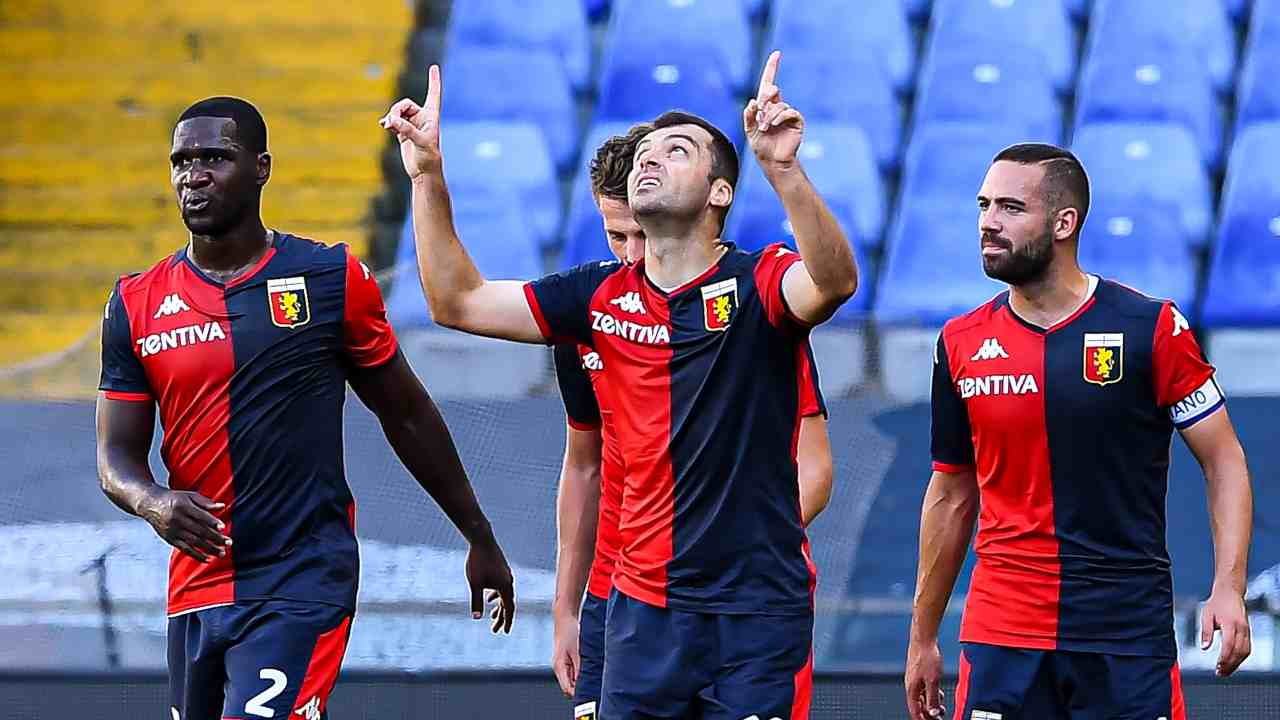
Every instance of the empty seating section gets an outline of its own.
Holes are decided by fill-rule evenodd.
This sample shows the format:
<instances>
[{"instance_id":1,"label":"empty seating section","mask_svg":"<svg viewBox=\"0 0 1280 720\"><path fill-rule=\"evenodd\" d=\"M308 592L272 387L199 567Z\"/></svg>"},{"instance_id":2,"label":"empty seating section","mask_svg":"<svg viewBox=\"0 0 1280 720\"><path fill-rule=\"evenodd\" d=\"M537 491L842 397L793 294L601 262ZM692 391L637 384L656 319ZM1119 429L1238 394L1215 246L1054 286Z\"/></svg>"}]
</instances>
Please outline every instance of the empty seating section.
<instances>
[{"instance_id":1,"label":"empty seating section","mask_svg":"<svg viewBox=\"0 0 1280 720\"><path fill-rule=\"evenodd\" d=\"M1095 0L1091 17L1088 51L1091 55L1103 53L1114 57L1134 53L1149 57L1153 53L1165 54L1189 52L1202 63L1221 92L1229 92L1236 67L1235 35L1221 0Z\"/></svg>"},{"instance_id":2,"label":"empty seating section","mask_svg":"<svg viewBox=\"0 0 1280 720\"><path fill-rule=\"evenodd\" d=\"M878 58L897 89L904 94L909 93L916 65L910 28L901 0L863 0L853 3L842 0L774 0L773 13L765 43L769 49L781 49L784 54L793 50L812 50L845 60L855 67L854 62Z\"/></svg>"},{"instance_id":3,"label":"empty seating section","mask_svg":"<svg viewBox=\"0 0 1280 720\"><path fill-rule=\"evenodd\" d=\"M632 66L660 59L680 58L689 52L699 56L709 65L715 67L733 90L745 91L755 78L750 77L754 68L751 55L750 27L746 9L740 0L615 0L603 60L605 74L616 63L625 63Z\"/></svg>"},{"instance_id":4,"label":"empty seating section","mask_svg":"<svg viewBox=\"0 0 1280 720\"><path fill-rule=\"evenodd\" d=\"M449 50L465 46L497 47L519 50L551 51L562 60L566 73L576 89L583 90L589 87L591 68L589 29L584 7L580 3L560 0L453 0L447 44Z\"/></svg>"},{"instance_id":5,"label":"empty seating section","mask_svg":"<svg viewBox=\"0 0 1280 720\"><path fill-rule=\"evenodd\" d=\"M1020 52L1006 55L1010 60L1042 67L1060 91L1067 92L1074 81L1076 61L1072 28L1066 11L1058 0L935 0L931 28L931 37L926 67L934 63L941 52L960 53L986 48L995 48L1007 52L1010 41L1016 39Z\"/></svg>"},{"instance_id":6,"label":"empty seating section","mask_svg":"<svg viewBox=\"0 0 1280 720\"><path fill-rule=\"evenodd\" d=\"M914 119L917 128L936 122L995 122L1018 123L1026 140L1060 143L1062 133L1062 114L1050 79L1037 64L1020 62L1025 53L1010 50L1009 43L1001 43L999 47L979 48L959 51L955 49L937 50L932 62L926 66L920 82Z\"/></svg>"}]
</instances>

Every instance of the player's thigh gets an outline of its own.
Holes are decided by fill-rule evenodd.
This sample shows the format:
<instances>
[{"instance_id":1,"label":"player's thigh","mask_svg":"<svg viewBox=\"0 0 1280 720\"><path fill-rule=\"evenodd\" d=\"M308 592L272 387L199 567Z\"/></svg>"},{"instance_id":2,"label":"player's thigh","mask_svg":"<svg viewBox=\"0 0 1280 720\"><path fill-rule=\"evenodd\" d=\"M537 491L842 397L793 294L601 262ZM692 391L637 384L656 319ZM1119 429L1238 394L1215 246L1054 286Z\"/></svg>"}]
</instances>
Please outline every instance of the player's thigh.
<instances>
[{"instance_id":1,"label":"player's thigh","mask_svg":"<svg viewBox=\"0 0 1280 720\"><path fill-rule=\"evenodd\" d=\"M700 694L700 716L706 720L740 720L754 716L764 720L776 718L787 720L808 718L812 688L812 613L800 615L717 615L717 653L714 683Z\"/></svg>"},{"instance_id":2,"label":"player's thigh","mask_svg":"<svg viewBox=\"0 0 1280 720\"><path fill-rule=\"evenodd\" d=\"M226 678L220 641L213 633L216 623L205 623L205 616L217 613L221 608L184 614L169 619L167 637L167 654L170 694L170 716L175 720L219 720L223 706L223 691Z\"/></svg>"},{"instance_id":3,"label":"player's thigh","mask_svg":"<svg viewBox=\"0 0 1280 720\"><path fill-rule=\"evenodd\" d=\"M698 691L709 682L710 645L714 628L704 615L654 607L626 596L614 590L610 598L606 626L605 659L600 716L601 720L640 720L688 717Z\"/></svg>"},{"instance_id":4,"label":"player's thigh","mask_svg":"<svg viewBox=\"0 0 1280 720\"><path fill-rule=\"evenodd\" d=\"M1182 694L1179 669L1174 658L1162 658L1084 653L1056 653L1054 660L1063 694L1069 697L1070 720L1185 720L1186 715Z\"/></svg>"},{"instance_id":5,"label":"player's thigh","mask_svg":"<svg viewBox=\"0 0 1280 720\"><path fill-rule=\"evenodd\" d=\"M574 717L586 720L596 720L602 687L605 658L605 626L608 600L587 593L582 606L579 621L579 654L580 662L574 697Z\"/></svg>"},{"instance_id":6,"label":"player's thigh","mask_svg":"<svg viewBox=\"0 0 1280 720\"><path fill-rule=\"evenodd\" d=\"M320 720L337 677L347 645L351 620L350 612L337 606L315 603L269 601L258 604L240 619L234 642L226 653L228 685L224 710L225 717L250 719L260 717L289 718L293 720Z\"/></svg>"},{"instance_id":7,"label":"player's thigh","mask_svg":"<svg viewBox=\"0 0 1280 720\"><path fill-rule=\"evenodd\" d=\"M1052 681L1045 651L1019 649L972 643L963 643L959 665L959 678L954 700L955 711L954 720L1054 720L1061 716L1054 700Z\"/></svg>"}]
</instances>

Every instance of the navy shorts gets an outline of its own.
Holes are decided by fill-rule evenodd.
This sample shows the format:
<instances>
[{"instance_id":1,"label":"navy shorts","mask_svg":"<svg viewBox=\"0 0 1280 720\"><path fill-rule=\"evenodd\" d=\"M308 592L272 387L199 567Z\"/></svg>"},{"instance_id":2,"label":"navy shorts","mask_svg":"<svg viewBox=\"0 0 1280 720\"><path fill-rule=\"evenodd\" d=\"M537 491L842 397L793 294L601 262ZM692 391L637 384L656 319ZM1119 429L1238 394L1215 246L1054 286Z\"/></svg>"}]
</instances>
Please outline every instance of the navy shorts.
<instances>
[{"instance_id":1,"label":"navy shorts","mask_svg":"<svg viewBox=\"0 0 1280 720\"><path fill-rule=\"evenodd\" d=\"M579 648L580 664L573 701L575 719L596 720L598 704L601 697L605 658L605 628L608 600L587 592L582 605L579 623Z\"/></svg>"},{"instance_id":2,"label":"navy shorts","mask_svg":"<svg viewBox=\"0 0 1280 720\"><path fill-rule=\"evenodd\" d=\"M717 614L679 611L652 606L621 594L615 589L611 595L606 628L606 657L600 720L637 720L655 718L698 718L702 720L741 720L755 716L763 720L808 718L812 685L812 612L799 615Z\"/></svg>"},{"instance_id":3,"label":"navy shorts","mask_svg":"<svg viewBox=\"0 0 1280 720\"><path fill-rule=\"evenodd\" d=\"M168 630L168 658L172 715L173 720L200 720L274 718L282 720L321 720L347 647L352 615L346 608L325 604L275 600L230 605L192 612L170 618Z\"/></svg>"},{"instance_id":4,"label":"navy shorts","mask_svg":"<svg viewBox=\"0 0 1280 720\"><path fill-rule=\"evenodd\" d=\"M1030 650L966 643L962 646L959 683L956 692L956 720L1110 720L1114 718L1134 718L1138 720L1186 720L1178 666L1174 658L1114 655L1079 652Z\"/></svg>"}]
</instances>

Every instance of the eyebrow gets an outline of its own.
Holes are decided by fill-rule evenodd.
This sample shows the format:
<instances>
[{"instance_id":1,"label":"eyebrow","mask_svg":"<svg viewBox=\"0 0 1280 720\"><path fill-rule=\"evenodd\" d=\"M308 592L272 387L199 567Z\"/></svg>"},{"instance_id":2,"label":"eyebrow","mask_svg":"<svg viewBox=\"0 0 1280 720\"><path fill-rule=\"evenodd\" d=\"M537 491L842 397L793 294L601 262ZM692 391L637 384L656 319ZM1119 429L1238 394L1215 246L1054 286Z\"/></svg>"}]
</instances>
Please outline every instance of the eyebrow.
<instances>
[{"instance_id":1,"label":"eyebrow","mask_svg":"<svg viewBox=\"0 0 1280 720\"><path fill-rule=\"evenodd\" d=\"M180 158L191 156L208 157L219 154L228 155L234 155L241 147L235 143L229 143L225 145L207 145L196 148L180 148L171 152L169 158L171 162Z\"/></svg>"},{"instance_id":2,"label":"eyebrow","mask_svg":"<svg viewBox=\"0 0 1280 720\"><path fill-rule=\"evenodd\" d=\"M698 143L693 137L686 134L681 134L678 133L667 136L664 140L682 139L688 142L696 148L699 147ZM643 149L647 147L653 143L653 141L647 138L638 143L635 151L637 154Z\"/></svg>"},{"instance_id":3,"label":"eyebrow","mask_svg":"<svg viewBox=\"0 0 1280 720\"><path fill-rule=\"evenodd\" d=\"M977 195L977 202L988 201L992 201L998 204L1005 205L1015 205L1023 208L1027 208L1027 203L1019 198L1004 196L995 198L992 200L982 195Z\"/></svg>"}]
</instances>

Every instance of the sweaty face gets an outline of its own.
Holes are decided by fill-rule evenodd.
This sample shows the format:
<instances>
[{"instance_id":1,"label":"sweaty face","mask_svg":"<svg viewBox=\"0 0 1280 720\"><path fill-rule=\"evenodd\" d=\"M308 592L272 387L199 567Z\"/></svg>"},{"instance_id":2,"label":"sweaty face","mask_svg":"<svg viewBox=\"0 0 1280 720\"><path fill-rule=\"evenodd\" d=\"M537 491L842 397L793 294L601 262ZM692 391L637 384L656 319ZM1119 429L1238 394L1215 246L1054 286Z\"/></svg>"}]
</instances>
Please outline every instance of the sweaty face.
<instances>
[{"instance_id":1,"label":"sweaty face","mask_svg":"<svg viewBox=\"0 0 1280 720\"><path fill-rule=\"evenodd\" d=\"M653 131L637 144L633 167L628 179L629 205L636 216L669 215L680 217L694 217L706 208L711 190L711 134L697 125L678 125Z\"/></svg>"},{"instance_id":2,"label":"sweaty face","mask_svg":"<svg viewBox=\"0 0 1280 720\"><path fill-rule=\"evenodd\" d=\"M994 279L1017 287L1044 277L1053 261L1054 253L1053 219L1042 198L1039 186L1044 174L1043 167L1003 161L991 165L978 197L981 250L984 273Z\"/></svg>"},{"instance_id":3,"label":"sweaty face","mask_svg":"<svg viewBox=\"0 0 1280 720\"><path fill-rule=\"evenodd\" d=\"M603 220L603 225L610 248L616 258L628 264L635 263L644 256L645 244L645 233L636 221L634 215L626 202L601 196L597 200L597 205Z\"/></svg>"},{"instance_id":4,"label":"sweaty face","mask_svg":"<svg viewBox=\"0 0 1280 720\"><path fill-rule=\"evenodd\" d=\"M237 225L251 208L260 188L257 176L258 156L238 143L235 120L215 117L197 117L182 121L175 129L171 154L171 180L184 223L193 234L213 236L221 235Z\"/></svg>"}]
</instances>

